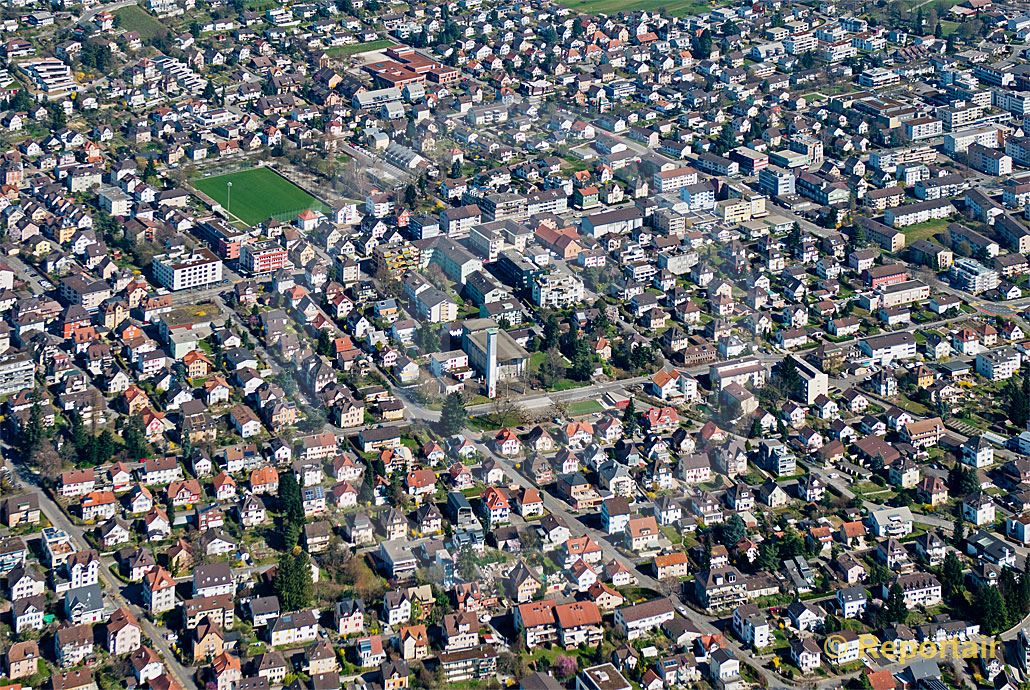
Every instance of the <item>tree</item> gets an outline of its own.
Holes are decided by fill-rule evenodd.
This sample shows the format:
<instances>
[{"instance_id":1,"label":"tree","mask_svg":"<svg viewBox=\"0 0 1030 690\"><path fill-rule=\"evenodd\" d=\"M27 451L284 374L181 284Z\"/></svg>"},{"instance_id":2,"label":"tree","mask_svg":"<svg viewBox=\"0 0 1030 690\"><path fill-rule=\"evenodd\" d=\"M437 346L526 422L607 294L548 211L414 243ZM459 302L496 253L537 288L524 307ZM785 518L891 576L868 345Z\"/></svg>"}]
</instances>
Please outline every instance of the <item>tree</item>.
<instances>
[{"instance_id":1,"label":"tree","mask_svg":"<svg viewBox=\"0 0 1030 690\"><path fill-rule=\"evenodd\" d=\"M1030 418L1030 367L1024 367L1020 377L1011 377L1006 384L1005 393L1005 398L1007 402L1007 411L1011 422L1021 429L1025 429Z\"/></svg>"},{"instance_id":2,"label":"tree","mask_svg":"<svg viewBox=\"0 0 1030 690\"><path fill-rule=\"evenodd\" d=\"M1019 622L1026 614L1028 602L1024 597L1025 593L1016 578L1014 569L1005 566L1002 570L998 587L1003 597L1008 615L1011 623Z\"/></svg>"},{"instance_id":3,"label":"tree","mask_svg":"<svg viewBox=\"0 0 1030 690\"><path fill-rule=\"evenodd\" d=\"M418 195L417 188L413 185L409 184L405 189L404 198L406 206L413 208L417 203Z\"/></svg>"},{"instance_id":4,"label":"tree","mask_svg":"<svg viewBox=\"0 0 1030 690\"><path fill-rule=\"evenodd\" d=\"M440 425L441 432L448 436L460 433L466 424L468 415L464 400L460 393L456 392L452 392L445 398L441 414Z\"/></svg>"},{"instance_id":5,"label":"tree","mask_svg":"<svg viewBox=\"0 0 1030 690\"><path fill-rule=\"evenodd\" d=\"M894 582L890 587L887 599L884 608L884 615L888 623L889 622L904 624L908 617L908 610L905 603L903 590L898 582Z\"/></svg>"},{"instance_id":6,"label":"tree","mask_svg":"<svg viewBox=\"0 0 1030 690\"><path fill-rule=\"evenodd\" d=\"M309 555L296 546L289 551L282 553L279 559L273 585L284 610L293 611L299 610L309 607L313 603L314 593Z\"/></svg>"},{"instance_id":7,"label":"tree","mask_svg":"<svg viewBox=\"0 0 1030 690\"><path fill-rule=\"evenodd\" d=\"M57 479L61 473L63 465L60 455L51 443L44 443L39 448L35 454L35 462L40 475L47 479L52 481Z\"/></svg>"},{"instance_id":8,"label":"tree","mask_svg":"<svg viewBox=\"0 0 1030 690\"><path fill-rule=\"evenodd\" d=\"M949 550L942 565L941 578L942 592L945 600L950 600L964 592L964 576L961 562L954 551Z\"/></svg>"},{"instance_id":9,"label":"tree","mask_svg":"<svg viewBox=\"0 0 1030 690\"><path fill-rule=\"evenodd\" d=\"M960 493L967 496L981 493L981 485L975 469L970 468L962 475L960 482Z\"/></svg>"},{"instance_id":10,"label":"tree","mask_svg":"<svg viewBox=\"0 0 1030 690\"><path fill-rule=\"evenodd\" d=\"M560 335L560 326L556 315L552 312L548 314L544 323L542 343L540 348L543 352L552 348L558 347Z\"/></svg>"},{"instance_id":11,"label":"tree","mask_svg":"<svg viewBox=\"0 0 1030 690\"><path fill-rule=\"evenodd\" d=\"M964 534L965 530L964 521L961 511L961 506L957 505L956 507L952 539L954 545L960 547L964 540Z\"/></svg>"},{"instance_id":12,"label":"tree","mask_svg":"<svg viewBox=\"0 0 1030 690\"><path fill-rule=\"evenodd\" d=\"M569 369L569 377L574 380L579 381L589 381L595 368L593 358L590 347L585 339L580 338L575 343L571 360L571 366Z\"/></svg>"},{"instance_id":13,"label":"tree","mask_svg":"<svg viewBox=\"0 0 1030 690\"><path fill-rule=\"evenodd\" d=\"M27 92L23 89L19 89L9 100L8 105L9 109L22 112L27 111L33 106L32 101Z\"/></svg>"},{"instance_id":14,"label":"tree","mask_svg":"<svg viewBox=\"0 0 1030 690\"><path fill-rule=\"evenodd\" d=\"M280 475L278 491L279 508L283 516L284 526L284 542L286 549L291 548L297 543L305 519L301 491L294 472L288 471Z\"/></svg>"},{"instance_id":15,"label":"tree","mask_svg":"<svg viewBox=\"0 0 1030 690\"><path fill-rule=\"evenodd\" d=\"M473 552L470 546L466 545L459 552L457 562L457 567L458 573L464 581L470 582L475 580L478 569Z\"/></svg>"},{"instance_id":16,"label":"tree","mask_svg":"<svg viewBox=\"0 0 1030 690\"><path fill-rule=\"evenodd\" d=\"M976 609L979 613L983 631L989 635L994 635L1006 629L1008 618L1005 602L999 590L994 587L983 586L977 591L976 602Z\"/></svg>"},{"instance_id":17,"label":"tree","mask_svg":"<svg viewBox=\"0 0 1030 690\"><path fill-rule=\"evenodd\" d=\"M742 518L738 514L734 514L729 520L716 525L713 531L718 542L729 548L734 546L744 539L747 535L747 530Z\"/></svg>"},{"instance_id":18,"label":"tree","mask_svg":"<svg viewBox=\"0 0 1030 690\"><path fill-rule=\"evenodd\" d=\"M593 333L603 336L607 336L610 332L612 328L612 323L607 312L606 306L602 300L599 300L595 307L598 311L598 315L593 321L591 325Z\"/></svg>"},{"instance_id":19,"label":"tree","mask_svg":"<svg viewBox=\"0 0 1030 690\"><path fill-rule=\"evenodd\" d=\"M537 373L537 378L540 385L544 388L551 388L566 376L566 368L561 354L557 348L551 348L546 350L544 359L541 363Z\"/></svg>"},{"instance_id":20,"label":"tree","mask_svg":"<svg viewBox=\"0 0 1030 690\"><path fill-rule=\"evenodd\" d=\"M152 156L147 161L143 174L144 181L151 182L158 178L158 172L155 160Z\"/></svg>"},{"instance_id":21,"label":"tree","mask_svg":"<svg viewBox=\"0 0 1030 690\"><path fill-rule=\"evenodd\" d=\"M54 131L62 129L67 125L67 116L62 105L54 103L51 103L48 107L50 127Z\"/></svg>"},{"instance_id":22,"label":"tree","mask_svg":"<svg viewBox=\"0 0 1030 690\"><path fill-rule=\"evenodd\" d=\"M575 675L578 670L578 663L575 657L564 655L560 655L555 658L551 668L556 678L563 681L567 681Z\"/></svg>"},{"instance_id":23,"label":"tree","mask_svg":"<svg viewBox=\"0 0 1030 690\"><path fill-rule=\"evenodd\" d=\"M428 355L439 351L440 347L440 333L434 328L432 324L426 323L417 329L416 333L417 345L422 354Z\"/></svg>"},{"instance_id":24,"label":"tree","mask_svg":"<svg viewBox=\"0 0 1030 690\"><path fill-rule=\"evenodd\" d=\"M703 60L708 58L712 51L712 36L710 30L706 29L692 41L691 52L694 58Z\"/></svg>"},{"instance_id":25,"label":"tree","mask_svg":"<svg viewBox=\"0 0 1030 690\"><path fill-rule=\"evenodd\" d=\"M32 396L32 403L28 419L22 432L20 442L22 452L27 459L31 459L39 448L44 436L44 431L42 421L42 410L41 397L38 390L34 390Z\"/></svg>"},{"instance_id":26,"label":"tree","mask_svg":"<svg viewBox=\"0 0 1030 690\"><path fill-rule=\"evenodd\" d=\"M151 451L150 443L147 439L142 419L140 415L134 415L130 417L123 430L123 436L126 450L130 457L137 459L142 459L148 457Z\"/></svg>"},{"instance_id":27,"label":"tree","mask_svg":"<svg viewBox=\"0 0 1030 690\"><path fill-rule=\"evenodd\" d=\"M622 420L624 437L631 440L635 435L639 427L639 419L636 410L634 400L631 398L623 414Z\"/></svg>"},{"instance_id":28,"label":"tree","mask_svg":"<svg viewBox=\"0 0 1030 690\"><path fill-rule=\"evenodd\" d=\"M868 241L866 230L860 225L856 224L853 229L852 236L852 243L855 248L862 248L867 245Z\"/></svg>"}]
</instances>

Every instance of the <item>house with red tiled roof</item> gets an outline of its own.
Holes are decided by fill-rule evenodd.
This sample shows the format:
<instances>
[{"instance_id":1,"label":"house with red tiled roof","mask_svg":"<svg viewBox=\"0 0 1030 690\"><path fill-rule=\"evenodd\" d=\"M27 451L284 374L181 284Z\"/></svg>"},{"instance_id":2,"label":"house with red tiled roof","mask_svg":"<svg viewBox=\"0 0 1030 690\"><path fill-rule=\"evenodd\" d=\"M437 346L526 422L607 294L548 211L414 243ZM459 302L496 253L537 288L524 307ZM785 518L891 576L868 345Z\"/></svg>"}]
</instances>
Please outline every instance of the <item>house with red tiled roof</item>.
<instances>
[{"instance_id":1,"label":"house with red tiled roof","mask_svg":"<svg viewBox=\"0 0 1030 690\"><path fill-rule=\"evenodd\" d=\"M494 444L497 450L501 455L510 456L518 455L521 451L522 446L521 442L517 436L511 429L506 428L497 433L494 439Z\"/></svg>"},{"instance_id":2,"label":"house with red tiled roof","mask_svg":"<svg viewBox=\"0 0 1030 690\"><path fill-rule=\"evenodd\" d=\"M491 527L510 522L511 503L505 490L497 487L488 487L481 495L480 499L481 511L489 526Z\"/></svg>"},{"instance_id":3,"label":"house with red tiled roof","mask_svg":"<svg viewBox=\"0 0 1030 690\"><path fill-rule=\"evenodd\" d=\"M279 478L277 470L273 467L269 466L265 466L252 471L249 478L249 482L252 492L256 494L274 494L278 492Z\"/></svg>"},{"instance_id":4,"label":"house with red tiled roof","mask_svg":"<svg viewBox=\"0 0 1030 690\"><path fill-rule=\"evenodd\" d=\"M431 496L435 493L437 477L436 473L428 469L419 469L408 472L405 478L405 487L409 496L412 496L416 503L420 502L423 497L427 496Z\"/></svg>"}]
</instances>

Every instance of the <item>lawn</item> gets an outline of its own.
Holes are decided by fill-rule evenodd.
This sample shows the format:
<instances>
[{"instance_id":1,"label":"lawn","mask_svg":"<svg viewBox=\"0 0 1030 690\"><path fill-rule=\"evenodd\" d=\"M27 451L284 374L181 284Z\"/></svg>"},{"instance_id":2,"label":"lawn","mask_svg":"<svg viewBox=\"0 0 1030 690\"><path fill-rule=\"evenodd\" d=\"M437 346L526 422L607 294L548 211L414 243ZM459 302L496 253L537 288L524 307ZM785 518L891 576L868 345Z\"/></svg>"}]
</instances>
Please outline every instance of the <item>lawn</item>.
<instances>
[{"instance_id":1,"label":"lawn","mask_svg":"<svg viewBox=\"0 0 1030 690\"><path fill-rule=\"evenodd\" d=\"M137 32L144 41L167 32L168 28L156 18L148 13L140 7L135 5L130 5L117 10L115 14L119 21L119 28L124 30Z\"/></svg>"},{"instance_id":2,"label":"lawn","mask_svg":"<svg viewBox=\"0 0 1030 690\"><path fill-rule=\"evenodd\" d=\"M936 219L908 226L901 230L906 239L906 247L917 241L933 239L936 234L944 231L951 221L947 219Z\"/></svg>"},{"instance_id":3,"label":"lawn","mask_svg":"<svg viewBox=\"0 0 1030 690\"><path fill-rule=\"evenodd\" d=\"M568 405L569 413L573 416L581 416L601 412L605 409L602 404L595 400L585 400L581 401L573 402Z\"/></svg>"},{"instance_id":4,"label":"lawn","mask_svg":"<svg viewBox=\"0 0 1030 690\"><path fill-rule=\"evenodd\" d=\"M346 57L366 52L385 49L397 43L389 39L380 39L371 42L331 47L324 51L329 57Z\"/></svg>"},{"instance_id":5,"label":"lawn","mask_svg":"<svg viewBox=\"0 0 1030 690\"><path fill-rule=\"evenodd\" d=\"M670 15L677 16L686 16L702 14L709 12L721 4L702 0L558 0L559 4L588 14L611 14L617 12L650 11L667 10Z\"/></svg>"},{"instance_id":6,"label":"lawn","mask_svg":"<svg viewBox=\"0 0 1030 690\"><path fill-rule=\"evenodd\" d=\"M303 190L279 175L270 168L258 167L227 174L193 180L194 186L248 225L255 225L277 216L284 220L291 220L290 216L307 209L328 210L326 206ZM228 182L232 182L231 203L229 207L227 196Z\"/></svg>"}]
</instances>

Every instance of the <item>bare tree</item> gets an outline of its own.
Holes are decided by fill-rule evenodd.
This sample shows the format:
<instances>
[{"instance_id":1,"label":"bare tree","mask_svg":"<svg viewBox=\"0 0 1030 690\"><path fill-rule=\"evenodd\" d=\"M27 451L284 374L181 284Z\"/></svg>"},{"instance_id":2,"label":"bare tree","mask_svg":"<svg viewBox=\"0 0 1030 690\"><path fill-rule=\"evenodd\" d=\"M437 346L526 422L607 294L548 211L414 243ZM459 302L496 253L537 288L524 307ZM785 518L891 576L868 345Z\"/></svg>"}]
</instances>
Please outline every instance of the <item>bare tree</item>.
<instances>
[{"instance_id":1,"label":"bare tree","mask_svg":"<svg viewBox=\"0 0 1030 690\"><path fill-rule=\"evenodd\" d=\"M36 453L35 460L40 474L45 478L52 481L58 478L62 471L63 465L62 460L58 452L52 443L44 442Z\"/></svg>"},{"instance_id":2,"label":"bare tree","mask_svg":"<svg viewBox=\"0 0 1030 690\"><path fill-rule=\"evenodd\" d=\"M517 426L526 422L526 413L519 403L518 399L511 389L510 381L502 381L496 396L491 402L492 414L496 423L502 426Z\"/></svg>"}]
</instances>

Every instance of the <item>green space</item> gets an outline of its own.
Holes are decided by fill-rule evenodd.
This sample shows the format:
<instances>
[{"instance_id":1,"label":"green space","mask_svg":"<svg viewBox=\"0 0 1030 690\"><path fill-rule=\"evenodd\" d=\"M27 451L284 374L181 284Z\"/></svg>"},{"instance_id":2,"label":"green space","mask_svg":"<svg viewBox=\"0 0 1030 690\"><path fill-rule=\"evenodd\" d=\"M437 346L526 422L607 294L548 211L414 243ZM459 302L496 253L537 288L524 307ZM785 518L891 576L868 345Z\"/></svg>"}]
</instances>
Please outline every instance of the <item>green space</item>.
<instances>
[{"instance_id":1,"label":"green space","mask_svg":"<svg viewBox=\"0 0 1030 690\"><path fill-rule=\"evenodd\" d=\"M168 30L160 21L137 5L130 5L119 9L114 14L118 19L120 28L129 31L134 31L138 33L142 40L147 40L164 33Z\"/></svg>"},{"instance_id":2,"label":"green space","mask_svg":"<svg viewBox=\"0 0 1030 690\"><path fill-rule=\"evenodd\" d=\"M584 400L575 402L568 404L569 413L573 416L578 416L592 414L604 411L604 406L596 400Z\"/></svg>"},{"instance_id":3,"label":"green space","mask_svg":"<svg viewBox=\"0 0 1030 690\"><path fill-rule=\"evenodd\" d=\"M701 0L558 0L558 4L589 14L610 14L618 12L651 11L666 10L671 16L687 16L707 13L720 4Z\"/></svg>"},{"instance_id":4,"label":"green space","mask_svg":"<svg viewBox=\"0 0 1030 690\"><path fill-rule=\"evenodd\" d=\"M396 42L389 39L380 39L371 42L331 47L324 52L331 57L347 57L358 54L371 51L380 50L393 46Z\"/></svg>"},{"instance_id":5,"label":"green space","mask_svg":"<svg viewBox=\"0 0 1030 690\"><path fill-rule=\"evenodd\" d=\"M902 228L902 232L905 236L906 240L906 247L917 241L932 239L935 235L945 230L951 221L947 219L935 219Z\"/></svg>"},{"instance_id":6,"label":"green space","mask_svg":"<svg viewBox=\"0 0 1030 690\"><path fill-rule=\"evenodd\" d=\"M282 220L291 220L287 217L307 209L313 209L328 212L328 208L309 194L269 168L258 167L218 176L196 179L192 182L196 188L224 207L232 215L250 226L280 215ZM227 199L231 181L231 200Z\"/></svg>"}]
</instances>

